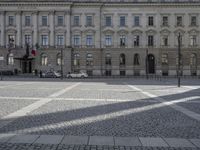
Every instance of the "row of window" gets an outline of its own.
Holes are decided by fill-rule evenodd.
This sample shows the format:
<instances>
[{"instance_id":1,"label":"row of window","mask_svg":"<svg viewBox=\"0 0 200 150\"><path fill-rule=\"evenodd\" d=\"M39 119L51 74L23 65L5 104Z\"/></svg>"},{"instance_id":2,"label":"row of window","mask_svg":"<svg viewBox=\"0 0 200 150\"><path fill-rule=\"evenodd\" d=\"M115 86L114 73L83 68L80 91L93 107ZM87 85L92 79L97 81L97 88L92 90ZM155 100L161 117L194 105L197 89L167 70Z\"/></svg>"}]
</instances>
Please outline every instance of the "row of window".
<instances>
[{"instance_id":1,"label":"row of window","mask_svg":"<svg viewBox=\"0 0 200 150\"><path fill-rule=\"evenodd\" d=\"M113 40L113 36L111 35L105 35L104 41L104 45L109 47L114 45ZM85 42L86 42L85 45L88 46L93 46L95 45L94 40L94 36L92 35L86 35ZM142 40L140 35L134 35L133 40L133 45L134 47L138 47L141 46L141 42ZM120 35L119 38L119 46L124 47L126 47L128 42L127 41L127 36L125 35ZM74 35L73 38L73 45L76 47L80 47L81 45L81 36L79 35ZM64 41L64 35L57 35L56 37L56 41L55 41L57 46L63 46L65 42ZM41 45L44 46L48 46L49 44L49 36L47 35L41 35ZM192 46L197 46L197 35L190 35L189 40L189 45ZM154 35L148 35L147 38L147 45L150 46L155 46L155 39ZM161 37L161 45L164 46L169 46L169 36L165 35ZM25 35L24 37L25 43L33 44L32 43L32 36L30 35ZM15 43L15 36L13 35L8 35L9 43L14 45Z\"/></svg>"},{"instance_id":2,"label":"row of window","mask_svg":"<svg viewBox=\"0 0 200 150\"><path fill-rule=\"evenodd\" d=\"M104 21L104 25L107 26L113 26L113 20L111 15L106 15ZM123 16L119 16L119 26L123 27L127 26L127 16L125 15ZM134 15L133 22L134 26L141 26L141 15L136 15L135 17ZM176 26L184 26L184 24L183 22L184 16L180 15L181 16L176 16ZM197 16L195 15L191 16L190 17L190 26L197 26L198 24ZM147 25L150 26L155 26L155 17L154 15L152 16L148 16ZM161 20L162 22L162 26L169 26L169 17L167 14L166 16L162 16ZM87 17L86 15L86 26L93 26L93 17L92 15L88 15ZM79 15L75 16L73 16L73 25L76 26L80 26L81 24ZM64 16L57 16L57 26L63 26L64 24ZM31 20L32 20L31 16L25 16L24 22L25 26L31 26ZM8 23L10 26L14 26L15 24L15 16L8 16ZM48 24L48 16L41 16L42 26L47 26Z\"/></svg>"}]
</instances>

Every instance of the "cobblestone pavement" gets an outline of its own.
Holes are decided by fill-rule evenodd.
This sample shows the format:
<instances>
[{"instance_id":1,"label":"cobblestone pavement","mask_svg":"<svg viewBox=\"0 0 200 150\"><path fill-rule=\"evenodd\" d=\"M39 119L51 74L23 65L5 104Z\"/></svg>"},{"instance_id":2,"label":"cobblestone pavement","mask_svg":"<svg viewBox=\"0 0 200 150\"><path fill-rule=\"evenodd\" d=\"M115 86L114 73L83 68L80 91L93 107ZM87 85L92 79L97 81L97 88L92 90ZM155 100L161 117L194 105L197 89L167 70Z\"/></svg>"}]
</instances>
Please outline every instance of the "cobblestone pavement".
<instances>
[{"instance_id":1,"label":"cobblestone pavement","mask_svg":"<svg viewBox=\"0 0 200 150\"><path fill-rule=\"evenodd\" d=\"M62 82L57 80L53 81L0 81L0 133L12 133L35 134L58 135L93 136L117 136L124 137L128 136L135 137L153 137L176 138L191 138L200 139L200 121L198 120L200 113L200 80L196 79L192 80L183 80L184 86L178 89L176 80L160 80L130 79L109 79L91 80L65 80ZM60 145L36 145L1 143L0 149L17 149L21 150L26 149L100 149L156 149L172 149L174 148L150 147L102 147L86 146ZM168 104L163 103L156 98L147 96L150 94L155 95L159 98L172 103ZM179 111L170 106L176 105L180 107L184 111ZM197 119L191 118L189 114L195 113ZM141 90L135 90L128 85L130 85ZM79 81L79 85L73 86ZM198 149L196 148L187 148L190 149ZM29 107L31 111L28 111Z\"/></svg>"}]
</instances>

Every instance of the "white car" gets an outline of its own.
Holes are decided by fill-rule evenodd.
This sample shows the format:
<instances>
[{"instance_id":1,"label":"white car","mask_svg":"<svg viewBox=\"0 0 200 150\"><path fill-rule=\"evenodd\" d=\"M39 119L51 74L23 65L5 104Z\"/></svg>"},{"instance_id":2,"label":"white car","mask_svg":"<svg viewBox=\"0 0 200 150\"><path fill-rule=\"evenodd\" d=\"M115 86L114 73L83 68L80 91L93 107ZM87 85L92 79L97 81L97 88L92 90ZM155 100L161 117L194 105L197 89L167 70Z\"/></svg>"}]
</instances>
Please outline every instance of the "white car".
<instances>
[{"instance_id":1,"label":"white car","mask_svg":"<svg viewBox=\"0 0 200 150\"><path fill-rule=\"evenodd\" d=\"M67 78L87 78L88 76L88 74L86 73L81 72L79 73L69 73L67 74Z\"/></svg>"}]
</instances>

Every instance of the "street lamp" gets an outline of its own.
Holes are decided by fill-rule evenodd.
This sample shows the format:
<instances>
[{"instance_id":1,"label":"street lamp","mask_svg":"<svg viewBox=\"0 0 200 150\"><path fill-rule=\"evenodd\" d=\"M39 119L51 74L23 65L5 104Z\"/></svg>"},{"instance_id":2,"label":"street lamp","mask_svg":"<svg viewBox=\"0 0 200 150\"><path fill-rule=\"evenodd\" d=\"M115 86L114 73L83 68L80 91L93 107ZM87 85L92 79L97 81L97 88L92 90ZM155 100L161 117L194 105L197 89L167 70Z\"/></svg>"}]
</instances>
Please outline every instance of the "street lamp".
<instances>
[{"instance_id":1,"label":"street lamp","mask_svg":"<svg viewBox=\"0 0 200 150\"><path fill-rule=\"evenodd\" d=\"M178 87L180 87L180 77L181 69L180 71L181 57L181 35L179 32L178 39L178 70L177 75L178 73Z\"/></svg>"},{"instance_id":2,"label":"street lamp","mask_svg":"<svg viewBox=\"0 0 200 150\"><path fill-rule=\"evenodd\" d=\"M149 67L148 60L148 47L146 50L146 78L148 81L149 76L148 78L148 71Z\"/></svg>"}]
</instances>

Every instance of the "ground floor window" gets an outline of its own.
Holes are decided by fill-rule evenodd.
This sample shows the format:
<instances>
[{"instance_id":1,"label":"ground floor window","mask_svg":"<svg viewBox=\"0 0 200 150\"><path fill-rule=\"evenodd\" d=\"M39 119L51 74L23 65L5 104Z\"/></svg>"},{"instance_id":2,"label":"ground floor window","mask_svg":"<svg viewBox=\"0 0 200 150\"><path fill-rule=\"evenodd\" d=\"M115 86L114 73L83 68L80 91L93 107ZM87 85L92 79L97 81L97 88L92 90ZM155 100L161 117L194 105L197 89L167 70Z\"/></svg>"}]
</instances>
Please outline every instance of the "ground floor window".
<instances>
[{"instance_id":1,"label":"ground floor window","mask_svg":"<svg viewBox=\"0 0 200 150\"><path fill-rule=\"evenodd\" d=\"M120 76L125 76L126 75L126 71L125 70L121 70L120 72Z\"/></svg>"},{"instance_id":2,"label":"ground floor window","mask_svg":"<svg viewBox=\"0 0 200 150\"><path fill-rule=\"evenodd\" d=\"M87 72L88 76L92 76L93 74L93 70L87 70Z\"/></svg>"},{"instance_id":3,"label":"ground floor window","mask_svg":"<svg viewBox=\"0 0 200 150\"><path fill-rule=\"evenodd\" d=\"M112 74L111 70L106 70L105 73L106 76L111 76Z\"/></svg>"}]
</instances>

